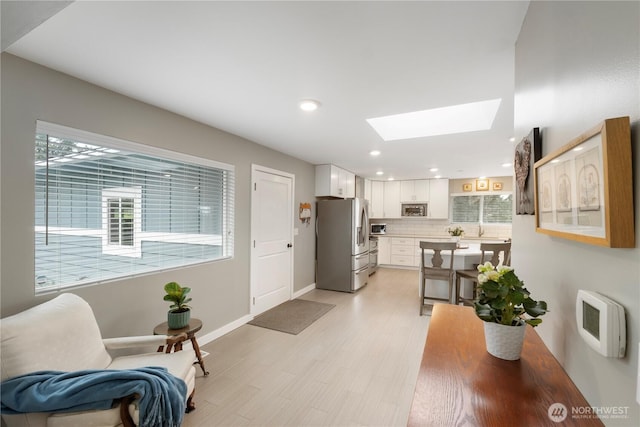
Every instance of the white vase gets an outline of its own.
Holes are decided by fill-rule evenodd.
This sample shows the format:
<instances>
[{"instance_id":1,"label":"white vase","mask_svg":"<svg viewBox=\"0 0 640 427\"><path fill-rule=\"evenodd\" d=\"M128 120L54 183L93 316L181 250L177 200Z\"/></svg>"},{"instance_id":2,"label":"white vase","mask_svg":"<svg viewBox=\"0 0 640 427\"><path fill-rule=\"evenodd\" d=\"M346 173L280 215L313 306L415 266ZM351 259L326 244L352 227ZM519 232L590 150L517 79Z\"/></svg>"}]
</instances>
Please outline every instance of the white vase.
<instances>
[{"instance_id":1,"label":"white vase","mask_svg":"<svg viewBox=\"0 0 640 427\"><path fill-rule=\"evenodd\" d=\"M484 322L485 339L487 350L490 354L498 358L506 360L519 360L523 345L526 328L526 324L523 323L518 326L511 326L490 322Z\"/></svg>"}]
</instances>

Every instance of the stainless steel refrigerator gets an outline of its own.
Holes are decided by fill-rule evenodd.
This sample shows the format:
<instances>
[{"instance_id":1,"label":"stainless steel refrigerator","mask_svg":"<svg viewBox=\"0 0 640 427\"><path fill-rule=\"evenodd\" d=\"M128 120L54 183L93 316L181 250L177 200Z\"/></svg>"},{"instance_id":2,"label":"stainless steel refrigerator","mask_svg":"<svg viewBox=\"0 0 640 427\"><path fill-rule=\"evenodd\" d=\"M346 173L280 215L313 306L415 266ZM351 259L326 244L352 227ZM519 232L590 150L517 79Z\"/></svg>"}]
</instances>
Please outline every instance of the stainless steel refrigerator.
<instances>
[{"instance_id":1,"label":"stainless steel refrigerator","mask_svg":"<svg viewBox=\"0 0 640 427\"><path fill-rule=\"evenodd\" d=\"M367 284L369 264L369 227L367 203L363 198L337 200L322 200L317 202L317 210L316 227L317 239L316 288L347 292L354 292Z\"/></svg>"}]
</instances>

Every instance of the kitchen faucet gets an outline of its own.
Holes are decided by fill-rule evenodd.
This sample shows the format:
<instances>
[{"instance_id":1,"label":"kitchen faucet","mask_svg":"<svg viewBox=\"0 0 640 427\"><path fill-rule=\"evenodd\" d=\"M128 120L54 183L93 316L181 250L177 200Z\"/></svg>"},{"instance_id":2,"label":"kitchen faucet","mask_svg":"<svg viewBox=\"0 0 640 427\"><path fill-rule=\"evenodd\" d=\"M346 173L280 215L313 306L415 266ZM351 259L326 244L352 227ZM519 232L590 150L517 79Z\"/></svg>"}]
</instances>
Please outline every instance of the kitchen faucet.
<instances>
[{"instance_id":1,"label":"kitchen faucet","mask_svg":"<svg viewBox=\"0 0 640 427\"><path fill-rule=\"evenodd\" d=\"M484 231L481 224L479 224L478 231L478 237L482 237L484 233Z\"/></svg>"}]
</instances>

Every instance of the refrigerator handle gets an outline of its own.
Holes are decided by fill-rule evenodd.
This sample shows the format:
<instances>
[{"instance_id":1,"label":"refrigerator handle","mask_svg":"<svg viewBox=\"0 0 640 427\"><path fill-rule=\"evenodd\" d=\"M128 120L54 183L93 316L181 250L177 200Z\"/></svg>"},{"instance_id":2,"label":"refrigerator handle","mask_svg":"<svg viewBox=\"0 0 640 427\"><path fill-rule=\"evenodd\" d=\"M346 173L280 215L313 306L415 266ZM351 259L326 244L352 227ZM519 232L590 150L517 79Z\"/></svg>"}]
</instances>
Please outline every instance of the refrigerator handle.
<instances>
[{"instance_id":1,"label":"refrigerator handle","mask_svg":"<svg viewBox=\"0 0 640 427\"><path fill-rule=\"evenodd\" d=\"M362 207L361 216L361 226L359 238L359 244L365 244L367 234L368 224L368 219L367 215L366 204L363 203Z\"/></svg>"}]
</instances>

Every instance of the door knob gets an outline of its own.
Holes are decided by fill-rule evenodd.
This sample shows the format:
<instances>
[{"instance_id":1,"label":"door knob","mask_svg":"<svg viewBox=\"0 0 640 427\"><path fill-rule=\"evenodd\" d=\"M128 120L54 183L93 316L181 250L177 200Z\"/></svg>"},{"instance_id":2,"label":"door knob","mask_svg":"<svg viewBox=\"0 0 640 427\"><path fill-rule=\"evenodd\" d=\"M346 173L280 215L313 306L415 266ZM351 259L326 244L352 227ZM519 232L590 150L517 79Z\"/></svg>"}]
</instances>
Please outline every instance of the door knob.
<instances>
[{"instance_id":1,"label":"door knob","mask_svg":"<svg viewBox=\"0 0 640 427\"><path fill-rule=\"evenodd\" d=\"M287 245L287 248L291 248L292 246L291 242L290 244L289 242Z\"/></svg>"}]
</instances>

